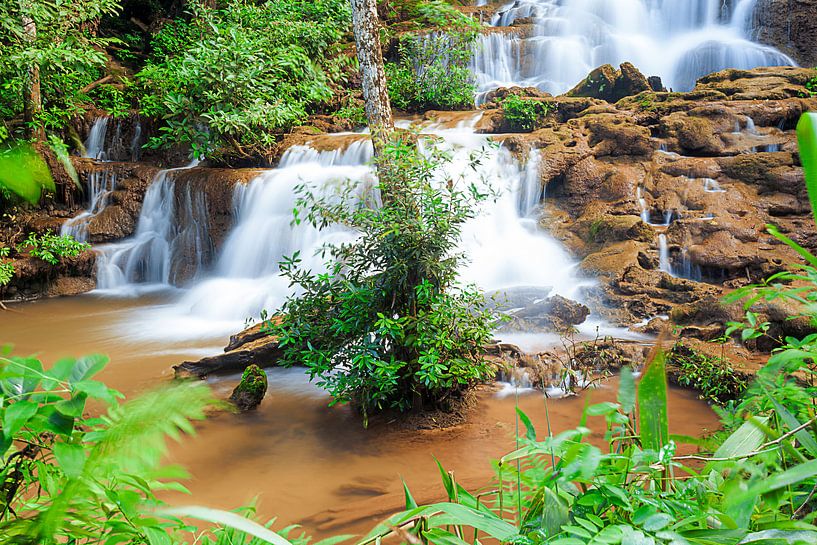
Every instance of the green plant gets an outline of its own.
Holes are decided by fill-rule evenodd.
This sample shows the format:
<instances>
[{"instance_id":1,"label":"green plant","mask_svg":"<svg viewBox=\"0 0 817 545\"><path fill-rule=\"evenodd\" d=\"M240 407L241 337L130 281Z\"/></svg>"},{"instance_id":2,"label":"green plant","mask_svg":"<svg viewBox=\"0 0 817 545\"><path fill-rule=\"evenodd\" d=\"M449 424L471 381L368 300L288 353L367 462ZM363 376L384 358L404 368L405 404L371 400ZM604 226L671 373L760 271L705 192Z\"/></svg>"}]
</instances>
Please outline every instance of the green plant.
<instances>
[{"instance_id":1,"label":"green plant","mask_svg":"<svg viewBox=\"0 0 817 545\"><path fill-rule=\"evenodd\" d=\"M0 261L0 287L8 284L11 280L15 272L15 268L13 263ZM9 257L10 247L0 247L0 259Z\"/></svg>"},{"instance_id":2,"label":"green plant","mask_svg":"<svg viewBox=\"0 0 817 545\"><path fill-rule=\"evenodd\" d=\"M742 395L748 386L748 382L744 375L737 372L729 361L722 357L715 357L693 349L679 340L668 354L669 363L676 368L676 380L679 385L694 389L700 392L702 398L715 403L721 403L738 398Z\"/></svg>"},{"instance_id":3,"label":"green plant","mask_svg":"<svg viewBox=\"0 0 817 545\"><path fill-rule=\"evenodd\" d=\"M339 223L360 235L353 242L325 247L324 251L329 257L325 274L302 269L297 253L281 264L281 270L299 290L299 295L289 298L280 310L280 323L266 322L266 329L280 338L283 365L305 365L313 378L333 395L333 403L351 402L363 412L365 422L370 413L387 409L400 410L448 407L470 386L493 374L485 360L483 347L490 338L492 317L485 308L483 297L474 288L456 285L456 270L464 258L457 248L463 223L474 216L477 204L488 196L476 183L452 179L446 186L437 181L447 160L443 153L433 148L425 155L412 143L399 139L388 146L381 159L386 167L373 194L358 195L350 184L338 194L321 195L304 186L300 187L295 222L305 221L320 229Z\"/></svg>"},{"instance_id":4,"label":"green plant","mask_svg":"<svg viewBox=\"0 0 817 545\"><path fill-rule=\"evenodd\" d=\"M151 147L169 146L180 142L190 144L196 156L224 153L234 156L245 156L274 145L277 135L304 121L309 113L332 97L329 82L320 61L348 29L349 6L341 0L323 0L308 3L295 0L254 2L247 0L238 0L225 5L222 10L196 6L191 22L176 22L163 28L153 40L153 53L137 78L142 91L140 104L143 115L164 118L161 135L148 142Z\"/></svg>"},{"instance_id":5,"label":"green plant","mask_svg":"<svg viewBox=\"0 0 817 545\"><path fill-rule=\"evenodd\" d=\"M18 251L22 251L27 248L30 255L53 265L58 264L62 258L73 258L78 256L82 252L90 248L89 244L85 242L79 242L70 235L56 235L48 231L39 236L35 233L30 233L23 243L18 246Z\"/></svg>"},{"instance_id":6,"label":"green plant","mask_svg":"<svg viewBox=\"0 0 817 545\"><path fill-rule=\"evenodd\" d=\"M505 119L511 126L515 130L528 132L540 127L544 119L553 108L553 103L535 99L526 99L514 94L510 94L501 102L501 106Z\"/></svg>"},{"instance_id":7,"label":"green plant","mask_svg":"<svg viewBox=\"0 0 817 545\"><path fill-rule=\"evenodd\" d=\"M35 148L26 142L12 142L12 146L6 145L0 148L0 189L7 191L26 201L35 204L39 202L44 192L48 191L53 192L56 188L48 166Z\"/></svg>"},{"instance_id":8,"label":"green plant","mask_svg":"<svg viewBox=\"0 0 817 545\"><path fill-rule=\"evenodd\" d=\"M623 369L617 401L586 406L580 427L555 435L548 433L541 441L526 414L517 412L525 431L518 449L502 457L497 464L498 478L496 489L476 496L457 483L452 473L439 466L448 501L418 506L406 486L406 511L389 518L361 541L363 545L377 542L394 533L409 542L457 544L489 540L526 545L623 545L636 544L667 545L808 544L817 541L817 527L812 525L814 504L810 491L816 484L817 454L807 446L816 439L813 431L781 412L748 418L710 454L676 455L676 442L690 439L669 435L667 419L667 390L663 357L660 353L652 360L638 386L628 368ZM603 449L588 441L592 432L586 427L589 417L604 418ZM794 448L802 458L787 464L780 455ZM795 449L794 437L806 444Z\"/></svg>"},{"instance_id":9,"label":"green plant","mask_svg":"<svg viewBox=\"0 0 817 545\"><path fill-rule=\"evenodd\" d=\"M476 33L469 31L461 32L450 31L419 35L405 35L400 40L398 58L398 62L386 64L387 83L391 102L396 108L407 111L420 111L430 109L465 109L473 107L474 86L473 75L468 65L473 53L472 45Z\"/></svg>"}]
</instances>

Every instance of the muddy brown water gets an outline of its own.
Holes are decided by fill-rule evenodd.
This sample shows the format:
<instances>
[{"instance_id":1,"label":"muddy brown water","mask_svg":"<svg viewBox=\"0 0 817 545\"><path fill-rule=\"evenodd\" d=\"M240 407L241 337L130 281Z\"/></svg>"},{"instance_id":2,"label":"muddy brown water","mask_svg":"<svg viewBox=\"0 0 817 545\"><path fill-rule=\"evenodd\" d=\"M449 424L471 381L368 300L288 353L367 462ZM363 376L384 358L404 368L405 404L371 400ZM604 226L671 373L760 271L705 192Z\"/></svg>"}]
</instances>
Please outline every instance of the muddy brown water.
<instances>
[{"instance_id":1,"label":"muddy brown water","mask_svg":"<svg viewBox=\"0 0 817 545\"><path fill-rule=\"evenodd\" d=\"M501 397L494 386L483 387L466 424L445 430L403 430L386 424L363 430L359 418L346 407L328 407L328 397L306 379L301 369L271 369L269 393L257 412L240 415L218 413L197 426L198 435L172 446L168 461L186 466L193 476L186 484L193 496L174 494L166 498L170 503L232 508L256 501L261 519L278 517L277 528L290 523L301 523L307 532L319 538L338 533L364 533L381 519L402 508L403 497L401 479L405 479L418 501L427 502L443 498L435 457L467 488L474 491L490 485L493 475L490 461L515 448L515 405L530 416L541 436L546 429L545 407L542 393L524 392ZM15 355L37 354L47 366L59 358L101 352L112 360L99 378L130 396L172 378L171 365L220 351L227 339L212 339L183 343L134 341L139 334L128 326L132 317L161 302L161 298L115 299L87 296L39 301L13 307L20 312L0 312L0 344L13 344ZM673 388L669 398L670 427L675 434L698 435L718 428L714 413L691 393ZM577 425L588 394L593 402L615 400L616 380L612 380L581 396L547 401L550 421L554 434ZM237 377L226 377L210 383L220 396L227 397ZM591 418L590 427L598 431L594 439L601 439L602 422Z\"/></svg>"}]
</instances>

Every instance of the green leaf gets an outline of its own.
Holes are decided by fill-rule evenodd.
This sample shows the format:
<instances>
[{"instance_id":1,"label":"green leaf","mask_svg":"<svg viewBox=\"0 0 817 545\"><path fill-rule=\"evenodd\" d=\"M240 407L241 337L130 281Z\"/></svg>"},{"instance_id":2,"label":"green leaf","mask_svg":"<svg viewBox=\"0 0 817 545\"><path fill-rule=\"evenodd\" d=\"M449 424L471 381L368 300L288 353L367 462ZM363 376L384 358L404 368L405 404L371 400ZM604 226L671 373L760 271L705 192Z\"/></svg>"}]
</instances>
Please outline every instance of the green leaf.
<instances>
[{"instance_id":1,"label":"green leaf","mask_svg":"<svg viewBox=\"0 0 817 545\"><path fill-rule=\"evenodd\" d=\"M6 437L11 437L19 431L24 426L27 421L37 413L38 405L32 402L21 400L9 405L5 410L3 416L3 432Z\"/></svg>"},{"instance_id":2,"label":"green leaf","mask_svg":"<svg viewBox=\"0 0 817 545\"><path fill-rule=\"evenodd\" d=\"M85 453L83 448L80 444L75 444L62 442L54 443L53 451L58 463L61 468L69 478L76 478L81 474L85 463Z\"/></svg>"},{"instance_id":3,"label":"green leaf","mask_svg":"<svg viewBox=\"0 0 817 545\"><path fill-rule=\"evenodd\" d=\"M773 396L765 386L762 386L767 397L771 400L775 407L776 411L790 431L801 427L801 423ZM813 458L817 458L817 442L813 436L806 429L802 429L794 435L800 443L809 453Z\"/></svg>"},{"instance_id":4,"label":"green leaf","mask_svg":"<svg viewBox=\"0 0 817 545\"><path fill-rule=\"evenodd\" d=\"M765 434L759 424L765 425L768 421L768 417L753 416L728 437L715 452L713 458L730 458L744 456L754 451L759 448L765 438Z\"/></svg>"},{"instance_id":5,"label":"green leaf","mask_svg":"<svg viewBox=\"0 0 817 545\"><path fill-rule=\"evenodd\" d=\"M81 357L76 360L68 378L70 382L75 383L91 378L102 370L109 361L107 357L100 355L91 355Z\"/></svg>"},{"instance_id":6,"label":"green leaf","mask_svg":"<svg viewBox=\"0 0 817 545\"><path fill-rule=\"evenodd\" d=\"M405 499L406 509L412 509L417 507L417 504L412 495L404 479L402 482L404 491Z\"/></svg>"},{"instance_id":7,"label":"green leaf","mask_svg":"<svg viewBox=\"0 0 817 545\"><path fill-rule=\"evenodd\" d=\"M815 220L817 226L817 113L809 112L802 114L796 129L800 155L800 160L803 167L808 194Z\"/></svg>"},{"instance_id":8,"label":"green leaf","mask_svg":"<svg viewBox=\"0 0 817 545\"><path fill-rule=\"evenodd\" d=\"M640 416L640 429L643 448L658 451L669 439L667 408L667 385L665 365L665 355L660 349L648 366L639 384L637 393Z\"/></svg>"},{"instance_id":9,"label":"green leaf","mask_svg":"<svg viewBox=\"0 0 817 545\"><path fill-rule=\"evenodd\" d=\"M532 423L529 417L518 407L516 407L516 411L519 418L525 427L526 431L526 438L532 441L536 441L536 433L535 428Z\"/></svg>"},{"instance_id":10,"label":"green leaf","mask_svg":"<svg viewBox=\"0 0 817 545\"><path fill-rule=\"evenodd\" d=\"M782 488L810 479L814 479L817 474L817 460L812 460L795 466L781 473L774 474L761 481L755 486L750 488L750 491L755 494L764 494Z\"/></svg>"},{"instance_id":11,"label":"green leaf","mask_svg":"<svg viewBox=\"0 0 817 545\"><path fill-rule=\"evenodd\" d=\"M624 366L621 370L617 400L625 414L629 414L633 412L636 401L636 385L635 378L631 369L629 366Z\"/></svg>"},{"instance_id":12,"label":"green leaf","mask_svg":"<svg viewBox=\"0 0 817 545\"><path fill-rule=\"evenodd\" d=\"M431 528L423 532L423 536L431 543L438 545L471 545L451 532L438 528Z\"/></svg>"},{"instance_id":13,"label":"green leaf","mask_svg":"<svg viewBox=\"0 0 817 545\"><path fill-rule=\"evenodd\" d=\"M16 145L13 149L0 150L0 188L4 188L32 204L38 203L44 190L55 192L55 185L48 166L39 154L31 145L25 143Z\"/></svg>"},{"instance_id":14,"label":"green leaf","mask_svg":"<svg viewBox=\"0 0 817 545\"><path fill-rule=\"evenodd\" d=\"M254 536L273 545L292 545L290 542L271 530L236 513L222 510L198 506L185 506L159 510L157 514L165 516L176 517L188 517L226 526Z\"/></svg>"}]
</instances>

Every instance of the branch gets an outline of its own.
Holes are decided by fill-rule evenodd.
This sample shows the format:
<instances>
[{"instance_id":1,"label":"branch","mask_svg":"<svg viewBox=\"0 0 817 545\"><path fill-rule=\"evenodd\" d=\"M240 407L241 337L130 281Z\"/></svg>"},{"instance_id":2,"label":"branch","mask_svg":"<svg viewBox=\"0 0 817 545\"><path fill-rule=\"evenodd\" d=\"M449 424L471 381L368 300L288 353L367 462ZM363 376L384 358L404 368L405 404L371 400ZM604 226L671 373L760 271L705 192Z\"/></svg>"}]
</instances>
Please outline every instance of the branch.
<instances>
[{"instance_id":1,"label":"branch","mask_svg":"<svg viewBox=\"0 0 817 545\"><path fill-rule=\"evenodd\" d=\"M113 75L108 75L100 79L87 85L80 90L80 94L84 94L89 92L98 86L113 80Z\"/></svg>"}]
</instances>

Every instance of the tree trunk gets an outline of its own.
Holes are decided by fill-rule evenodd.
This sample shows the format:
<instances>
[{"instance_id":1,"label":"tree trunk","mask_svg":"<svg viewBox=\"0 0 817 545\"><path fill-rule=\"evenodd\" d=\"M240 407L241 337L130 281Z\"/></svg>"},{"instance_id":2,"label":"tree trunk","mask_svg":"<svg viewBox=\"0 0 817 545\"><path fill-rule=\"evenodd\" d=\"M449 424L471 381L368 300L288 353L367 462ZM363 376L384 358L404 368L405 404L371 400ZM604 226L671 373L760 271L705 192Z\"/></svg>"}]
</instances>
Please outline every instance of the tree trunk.
<instances>
[{"instance_id":1,"label":"tree trunk","mask_svg":"<svg viewBox=\"0 0 817 545\"><path fill-rule=\"evenodd\" d=\"M394 128L386 81L379 31L376 0L351 0L352 17L357 53L360 69L366 117L370 129L376 162L382 152L389 140ZM378 161L378 171L383 167Z\"/></svg>"},{"instance_id":2,"label":"tree trunk","mask_svg":"<svg viewBox=\"0 0 817 545\"><path fill-rule=\"evenodd\" d=\"M26 135L39 141L44 140L45 136L43 127L37 124L36 118L42 107L42 103L40 83L40 69L37 63L34 61L28 69L28 77L24 89L24 120L26 124ZM24 14L22 20L25 41L33 44L36 40L36 23L28 16Z\"/></svg>"}]
</instances>

